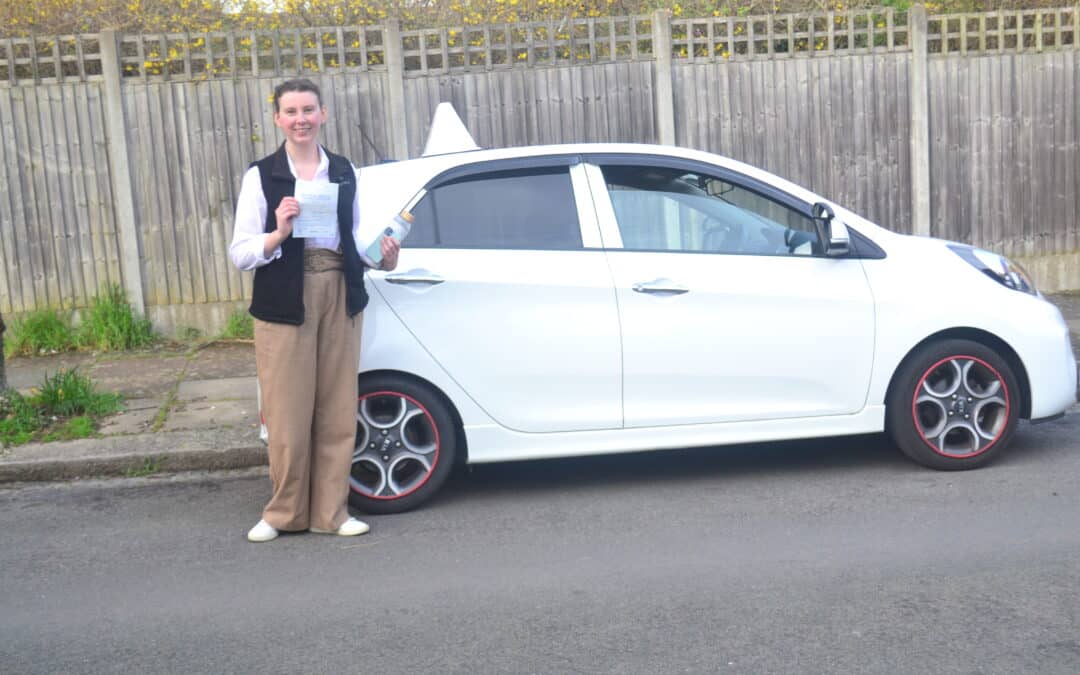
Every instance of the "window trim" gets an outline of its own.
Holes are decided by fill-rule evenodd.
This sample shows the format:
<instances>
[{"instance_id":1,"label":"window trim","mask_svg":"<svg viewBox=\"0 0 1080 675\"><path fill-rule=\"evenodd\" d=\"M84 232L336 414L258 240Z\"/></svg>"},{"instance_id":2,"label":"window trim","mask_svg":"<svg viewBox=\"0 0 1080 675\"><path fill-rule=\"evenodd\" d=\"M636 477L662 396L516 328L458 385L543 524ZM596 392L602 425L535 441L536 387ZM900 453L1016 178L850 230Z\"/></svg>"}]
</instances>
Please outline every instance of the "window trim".
<instances>
[{"instance_id":1,"label":"window trim","mask_svg":"<svg viewBox=\"0 0 1080 675\"><path fill-rule=\"evenodd\" d=\"M528 169L538 169L565 166L570 167L581 163L582 159L580 154L564 154L507 158L481 161L455 166L441 172L432 178L425 184L424 188L429 191L445 183L479 174Z\"/></svg>"},{"instance_id":2,"label":"window trim","mask_svg":"<svg viewBox=\"0 0 1080 675\"><path fill-rule=\"evenodd\" d=\"M587 153L582 156L590 182L590 188L605 246L609 250L625 250L607 187L602 174L601 164L647 166L677 169L707 174L775 202L807 218L812 218L812 205L775 186L725 167L698 160L650 154L604 153ZM887 254L876 244L847 223L851 242L848 254L834 259L856 258L883 259ZM634 249L634 252L648 252L704 254L696 251L644 250ZM716 254L710 255L773 255L769 254ZM799 257L826 258L823 254Z\"/></svg>"}]
</instances>

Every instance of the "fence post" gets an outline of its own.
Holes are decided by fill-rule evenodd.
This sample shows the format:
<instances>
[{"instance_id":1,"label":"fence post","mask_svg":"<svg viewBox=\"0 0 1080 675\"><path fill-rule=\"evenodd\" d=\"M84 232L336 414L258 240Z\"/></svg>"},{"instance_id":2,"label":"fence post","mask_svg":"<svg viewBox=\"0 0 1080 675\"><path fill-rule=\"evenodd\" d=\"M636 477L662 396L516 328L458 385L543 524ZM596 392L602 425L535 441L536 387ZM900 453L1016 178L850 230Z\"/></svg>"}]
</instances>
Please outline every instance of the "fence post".
<instances>
[{"instance_id":1,"label":"fence post","mask_svg":"<svg viewBox=\"0 0 1080 675\"><path fill-rule=\"evenodd\" d=\"M911 178L912 234L927 236L931 234L930 178L930 142L928 92L928 53L927 38L928 28L926 7L917 3L909 9L909 39L911 51L910 88Z\"/></svg>"},{"instance_id":2,"label":"fence post","mask_svg":"<svg viewBox=\"0 0 1080 675\"><path fill-rule=\"evenodd\" d=\"M131 181L121 81L122 73L119 55L119 36L113 31L104 31L99 34L101 67L104 79L104 103L110 182L120 246L120 259L123 287L134 310L142 317L146 314L145 297L143 288L141 263Z\"/></svg>"},{"instance_id":3,"label":"fence post","mask_svg":"<svg viewBox=\"0 0 1080 675\"><path fill-rule=\"evenodd\" d=\"M394 159L408 159L408 143L405 99L404 92L404 65L399 22L391 20L383 24L383 40L388 78L388 88L387 93L390 128L390 153Z\"/></svg>"},{"instance_id":4,"label":"fence post","mask_svg":"<svg viewBox=\"0 0 1080 675\"><path fill-rule=\"evenodd\" d=\"M672 80L672 46L670 21L671 11L666 9L658 9L653 11L651 19L653 53L655 61L655 81L653 89L655 104L656 123L659 143L665 145L676 145L674 117L674 106Z\"/></svg>"}]
</instances>

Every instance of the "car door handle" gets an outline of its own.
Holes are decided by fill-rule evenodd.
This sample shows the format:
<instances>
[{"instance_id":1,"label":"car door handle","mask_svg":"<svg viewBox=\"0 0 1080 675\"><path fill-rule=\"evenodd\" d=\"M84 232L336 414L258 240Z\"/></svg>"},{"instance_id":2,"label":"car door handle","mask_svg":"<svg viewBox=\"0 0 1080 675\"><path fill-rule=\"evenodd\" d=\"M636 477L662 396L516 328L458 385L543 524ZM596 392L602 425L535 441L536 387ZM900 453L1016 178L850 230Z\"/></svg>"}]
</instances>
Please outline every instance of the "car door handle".
<instances>
[{"instance_id":1,"label":"car door handle","mask_svg":"<svg viewBox=\"0 0 1080 675\"><path fill-rule=\"evenodd\" d=\"M445 279L438 275L429 272L425 270L411 270L407 272L389 274L384 277L388 283L403 285L414 284L420 284L435 285L443 283Z\"/></svg>"},{"instance_id":2,"label":"car door handle","mask_svg":"<svg viewBox=\"0 0 1080 675\"><path fill-rule=\"evenodd\" d=\"M689 292L688 288L682 285L667 279L657 279L650 282L640 282L633 284L632 289L634 292L653 294L671 294L675 295L682 294Z\"/></svg>"}]
</instances>

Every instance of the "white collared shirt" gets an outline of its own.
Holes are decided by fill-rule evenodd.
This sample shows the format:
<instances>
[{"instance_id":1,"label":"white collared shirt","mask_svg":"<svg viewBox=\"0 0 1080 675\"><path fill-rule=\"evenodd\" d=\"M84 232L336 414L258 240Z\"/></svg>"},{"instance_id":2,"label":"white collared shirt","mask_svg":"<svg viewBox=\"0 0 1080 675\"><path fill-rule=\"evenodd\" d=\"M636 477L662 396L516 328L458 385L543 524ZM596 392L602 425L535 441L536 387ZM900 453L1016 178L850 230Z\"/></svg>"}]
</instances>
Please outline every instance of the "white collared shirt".
<instances>
[{"instance_id":1,"label":"white collared shirt","mask_svg":"<svg viewBox=\"0 0 1080 675\"><path fill-rule=\"evenodd\" d=\"M229 256L234 265L241 271L253 270L281 257L282 253L280 245L267 258L263 255L266 238L267 203L262 189L258 166L251 166L244 175L237 203L233 238L229 248ZM330 238L305 238L305 248L326 248L334 250L340 249L340 235L336 233ZM320 145L320 163L312 180L329 182L328 170L330 161ZM359 245L358 231L360 219L359 197L358 192L354 195L352 228L354 241ZM296 178L296 170L292 160L286 152L290 172Z\"/></svg>"}]
</instances>

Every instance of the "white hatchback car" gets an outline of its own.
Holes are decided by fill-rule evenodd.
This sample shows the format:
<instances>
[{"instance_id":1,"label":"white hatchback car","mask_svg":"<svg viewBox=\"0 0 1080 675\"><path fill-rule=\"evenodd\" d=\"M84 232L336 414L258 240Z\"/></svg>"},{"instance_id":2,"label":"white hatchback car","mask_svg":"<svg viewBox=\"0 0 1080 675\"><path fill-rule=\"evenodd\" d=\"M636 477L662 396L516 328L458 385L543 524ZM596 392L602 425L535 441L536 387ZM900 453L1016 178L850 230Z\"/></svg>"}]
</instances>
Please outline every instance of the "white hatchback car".
<instances>
[{"instance_id":1,"label":"white hatchback car","mask_svg":"<svg viewBox=\"0 0 1080 675\"><path fill-rule=\"evenodd\" d=\"M358 173L366 228L374 232L405 207L416 217L395 272L370 272L360 368L356 447L350 476L352 505L371 513L399 512L417 506L441 488L453 465L752 442L887 431L903 452L919 463L942 470L982 466L1006 446L1019 420L1057 417L1076 401L1078 373L1066 323L1057 309L1041 297L1023 270L996 254L965 245L893 233L775 175L716 155L677 147L628 144L578 144L445 153L365 168Z\"/></svg>"}]
</instances>

